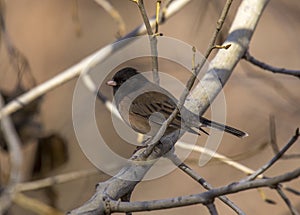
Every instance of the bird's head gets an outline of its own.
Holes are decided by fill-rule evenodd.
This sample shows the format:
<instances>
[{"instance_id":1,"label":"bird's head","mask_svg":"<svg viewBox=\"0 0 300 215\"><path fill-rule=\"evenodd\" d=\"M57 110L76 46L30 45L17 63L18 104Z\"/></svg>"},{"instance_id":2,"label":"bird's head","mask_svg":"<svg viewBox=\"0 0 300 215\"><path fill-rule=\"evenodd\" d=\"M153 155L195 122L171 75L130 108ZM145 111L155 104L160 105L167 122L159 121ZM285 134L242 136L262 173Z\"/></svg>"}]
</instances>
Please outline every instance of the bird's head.
<instances>
[{"instance_id":1,"label":"bird's head","mask_svg":"<svg viewBox=\"0 0 300 215\"><path fill-rule=\"evenodd\" d=\"M106 83L108 86L112 86L114 94L115 94L122 84L124 83L135 76L136 75L140 74L135 68L129 67L125 67L127 68L124 68L115 73L115 74L111 80ZM135 77L139 77L139 82L141 81L145 81L142 79L144 79L142 75L137 76Z\"/></svg>"}]
</instances>

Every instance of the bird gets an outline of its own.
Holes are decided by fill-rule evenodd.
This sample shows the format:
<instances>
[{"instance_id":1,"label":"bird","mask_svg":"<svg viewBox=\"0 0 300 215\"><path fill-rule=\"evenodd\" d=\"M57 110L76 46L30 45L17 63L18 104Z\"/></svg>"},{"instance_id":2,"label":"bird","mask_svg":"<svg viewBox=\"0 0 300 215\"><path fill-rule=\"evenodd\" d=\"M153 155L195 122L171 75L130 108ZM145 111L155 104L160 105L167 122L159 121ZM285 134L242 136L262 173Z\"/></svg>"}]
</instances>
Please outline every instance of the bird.
<instances>
[{"instance_id":1,"label":"bird","mask_svg":"<svg viewBox=\"0 0 300 215\"><path fill-rule=\"evenodd\" d=\"M163 123L172 113L175 109L178 101L171 93L157 84L151 82L136 69L132 67L125 67L116 72L110 81L105 83L113 88L113 95L114 101L119 112L124 121L134 130L139 133L150 136L154 136L158 131ZM173 120L164 131L164 135L167 135L175 131L185 131L199 135L203 132L208 135L210 134L204 130L203 127L207 127L223 131L240 138L248 136L247 133L235 128L216 122L215 122L193 113L183 106Z\"/></svg>"}]
</instances>

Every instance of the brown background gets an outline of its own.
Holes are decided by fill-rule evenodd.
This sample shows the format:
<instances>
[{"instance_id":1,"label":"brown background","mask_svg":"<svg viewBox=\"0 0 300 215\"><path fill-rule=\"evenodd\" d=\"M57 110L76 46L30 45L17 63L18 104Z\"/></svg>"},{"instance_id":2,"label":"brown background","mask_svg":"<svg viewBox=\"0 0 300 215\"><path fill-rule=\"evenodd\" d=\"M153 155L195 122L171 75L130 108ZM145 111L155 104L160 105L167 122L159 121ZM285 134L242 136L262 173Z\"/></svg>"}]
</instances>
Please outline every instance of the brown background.
<instances>
[{"instance_id":1,"label":"brown background","mask_svg":"<svg viewBox=\"0 0 300 215\"><path fill-rule=\"evenodd\" d=\"M28 59L34 76L40 84L53 77L95 51L110 43L114 42L117 29L115 22L104 10L91 0L87 1L79 0L79 14L82 36L76 35L76 25L72 20L72 7L73 1L49 0L38 1L32 0L9 0L7 4L7 15L6 20L8 31L15 46L19 48ZM225 135L218 152L232 156L250 151L269 140L269 113L276 115L278 141L281 147L286 143L299 125L300 117L300 94L299 79L292 77L266 72L249 65L245 62L241 62L234 72L225 88L227 108L227 123L246 131L250 134L248 138L241 140ZM300 0L281 1L275 0L270 2L261 19L250 45L251 53L258 58L275 66L293 69L300 69L300 44L299 40L300 30ZM69 141L70 160L67 164L55 171L51 175L93 167L81 151L74 134L71 115L73 90L77 80L73 80L47 94L42 105L42 120L47 131L58 131ZM167 36L179 39L197 47L200 51L204 52L213 30L221 8L223 1L202 1L194 0L174 17L169 20L159 30ZM159 179L140 183L133 194L133 200L142 200L159 199L201 192L203 189L180 171L177 170ZM104 176L92 176L87 178L65 184L55 186L58 196L58 208L64 212L80 205L92 195L96 183L100 180L104 180ZM276 201L277 205L265 204L256 190L248 191L228 196L248 214L287 214L287 207L274 191L267 189L263 189L268 197ZM203 167L198 167L194 161L198 158L198 154L194 153L190 157L189 164L214 186L218 187L243 178L244 174L232 168L214 161ZM113 4L120 12L126 24L127 32L139 25L141 21L140 15L135 5L129 1L119 0L112 0ZM122 144L112 131L110 116L104 106L97 103L97 115L101 121L99 128L107 134L108 141L117 142L112 148L129 156L131 151L122 149ZM254 155L246 156L238 161L254 169L258 168L273 156L271 148L268 147ZM0 86L9 88L13 80L3 46L1 50L0 79ZM280 161L267 172L270 177L299 167L299 160ZM176 209L154 212L150 214L191 214L195 213L208 214L205 207L197 205ZM220 214L234 214L229 208L216 201ZM154 13L154 1L145 0L149 15ZM300 202L299 197L289 194L287 195L300 211ZM32 214L15 205L12 214ZM228 18L233 18L239 2L235 1ZM44 196L42 191L28 192L30 196ZM300 189L299 179L289 184L296 189ZM290 151L295 153L300 152L299 141ZM107 89L102 92L110 97L111 91Z\"/></svg>"}]
</instances>

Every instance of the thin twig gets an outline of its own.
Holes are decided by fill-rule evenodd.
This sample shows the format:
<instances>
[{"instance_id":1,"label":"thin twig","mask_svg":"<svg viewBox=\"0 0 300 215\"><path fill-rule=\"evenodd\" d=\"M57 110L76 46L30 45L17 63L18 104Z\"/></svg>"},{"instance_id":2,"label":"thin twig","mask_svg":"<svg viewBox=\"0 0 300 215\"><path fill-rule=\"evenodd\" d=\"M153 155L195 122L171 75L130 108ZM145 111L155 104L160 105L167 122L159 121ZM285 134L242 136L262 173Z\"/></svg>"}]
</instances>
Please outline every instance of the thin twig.
<instances>
[{"instance_id":1,"label":"thin twig","mask_svg":"<svg viewBox=\"0 0 300 215\"><path fill-rule=\"evenodd\" d=\"M270 115L269 123L270 129L270 140L271 146L275 155L276 154L279 152L279 148L277 142L276 130L275 117L274 115ZM282 155L281 159L291 159L300 158L300 154L286 154Z\"/></svg>"},{"instance_id":2,"label":"thin twig","mask_svg":"<svg viewBox=\"0 0 300 215\"><path fill-rule=\"evenodd\" d=\"M156 39L157 34L154 34L147 14L145 8L143 0L130 0L136 3L139 9L143 19L144 23L146 27L148 36L149 36L151 52L152 66L152 70L154 83L159 84L160 80L159 81L158 68L158 60L157 41L157 37ZM155 24L158 26L158 23ZM158 20L157 18L154 20Z\"/></svg>"},{"instance_id":3,"label":"thin twig","mask_svg":"<svg viewBox=\"0 0 300 215\"><path fill-rule=\"evenodd\" d=\"M296 209L291 203L289 199L282 190L280 186L278 186L280 185L276 186L276 190L277 192L284 201L288 207L292 215L299 215L299 214Z\"/></svg>"},{"instance_id":4,"label":"thin twig","mask_svg":"<svg viewBox=\"0 0 300 215\"><path fill-rule=\"evenodd\" d=\"M284 189L291 193L295 195L300 196L300 191L296 190L295 189L288 186L285 186Z\"/></svg>"},{"instance_id":5,"label":"thin twig","mask_svg":"<svg viewBox=\"0 0 300 215\"><path fill-rule=\"evenodd\" d=\"M258 60L252 56L249 52L250 51L247 51L244 56L244 59L256 66L257 66L263 69L264 70L270 71L274 73L277 73L282 74L295 76L299 78L300 78L300 70L290 70L288 69L275 67L267 64L263 62Z\"/></svg>"},{"instance_id":6,"label":"thin twig","mask_svg":"<svg viewBox=\"0 0 300 215\"><path fill-rule=\"evenodd\" d=\"M87 57L77 64L60 73L51 79L33 88L28 92L23 94L10 102L4 107L0 111L0 119L7 115L11 114L16 111L24 107L24 105L29 103L50 91L67 82L80 75L82 70L87 67L91 67L97 63L102 61L108 57L117 50L123 47L120 43L115 43L106 47ZM172 4L168 8L165 14L165 19L160 22L165 21L174 15L190 2L192 0L174 0ZM146 30L143 25L141 25L125 36L117 41L136 36L145 34ZM155 26L155 19L151 19L150 22L151 26ZM93 64L90 64L92 60Z\"/></svg>"},{"instance_id":7,"label":"thin twig","mask_svg":"<svg viewBox=\"0 0 300 215\"><path fill-rule=\"evenodd\" d=\"M216 159L220 160L220 161L241 171L247 175L254 174L255 170L249 168L223 155L200 146L196 146L192 144L185 143L181 141L178 141L175 146L185 149L196 151L211 156ZM168 158L179 168L188 175L202 185L205 189L209 190L213 188L212 186L194 171L180 160L175 154L169 154L169 153L165 156ZM238 214L244 214L244 212L240 209L232 202L225 196L221 196L218 198L230 207ZM100 99L102 100L110 112L121 119L119 114L115 106L107 100ZM268 203L274 204L274 201L266 198L265 194L260 188L258 190L262 197L262 199ZM297 195L299 192L289 187L282 185L283 188ZM268 178L261 174L257 178ZM108 102L111 105L107 105Z\"/></svg>"},{"instance_id":8,"label":"thin twig","mask_svg":"<svg viewBox=\"0 0 300 215\"><path fill-rule=\"evenodd\" d=\"M80 37L82 33L82 31L79 15L79 11L78 0L73 0L72 3L72 20L74 23L75 24L76 36Z\"/></svg>"},{"instance_id":9,"label":"thin twig","mask_svg":"<svg viewBox=\"0 0 300 215\"><path fill-rule=\"evenodd\" d=\"M155 34L157 35L159 31L159 27L160 13L161 15L160 10L161 4L161 0L157 0L156 5L156 19L155 30Z\"/></svg>"},{"instance_id":10,"label":"thin twig","mask_svg":"<svg viewBox=\"0 0 300 215\"><path fill-rule=\"evenodd\" d=\"M284 153L296 142L299 137L299 128L297 128L294 135L293 136L289 141L271 160L256 171L248 177L247 178L246 180L250 181L253 180L259 175L263 173L273 165L277 160L281 158Z\"/></svg>"},{"instance_id":11,"label":"thin twig","mask_svg":"<svg viewBox=\"0 0 300 215\"><path fill-rule=\"evenodd\" d=\"M196 80L198 74L201 70L205 63L205 61L208 57L212 51L219 32L221 29L229 10L232 2L232 0L227 0L225 5L222 11L220 18L218 19L216 28L212 36L207 49L205 53L204 58L201 59L200 63L196 66L195 70L195 74L192 74L187 83L185 89L180 97L180 98L175 109L165 122L164 122L159 130L154 137L153 137L147 142L148 146L146 150L143 152L145 152L144 156L149 156L149 155L157 144L159 143L158 141L163 135L166 129L176 116L183 106L188 95Z\"/></svg>"},{"instance_id":12,"label":"thin twig","mask_svg":"<svg viewBox=\"0 0 300 215\"><path fill-rule=\"evenodd\" d=\"M107 13L111 15L111 16L116 22L118 26L118 37L123 37L121 36L125 35L126 29L124 21L122 17L116 8L107 0L93 0L102 7Z\"/></svg>"},{"instance_id":13,"label":"thin twig","mask_svg":"<svg viewBox=\"0 0 300 215\"><path fill-rule=\"evenodd\" d=\"M133 212L155 210L160 210L170 208L180 207L185 206L196 204L204 204L210 201L219 196L235 193L246 190L262 187L274 186L280 183L286 182L294 179L300 176L300 168L293 171L271 178L265 179L258 179L254 181L249 181L243 180L237 183L233 183L222 187L213 189L202 193L185 196L182 196L174 198L158 200L149 201L133 202L130 203L111 200L110 205L111 212L125 212L129 211Z\"/></svg>"},{"instance_id":14,"label":"thin twig","mask_svg":"<svg viewBox=\"0 0 300 215\"><path fill-rule=\"evenodd\" d=\"M193 179L203 186L206 190L210 190L214 188L203 178L199 175L192 169L180 160L175 154L170 152L165 156L172 161L175 166L176 166L188 175ZM238 214L240 215L244 215L245 214L241 209L225 196L219 196L218 198L232 209Z\"/></svg>"},{"instance_id":15,"label":"thin twig","mask_svg":"<svg viewBox=\"0 0 300 215\"><path fill-rule=\"evenodd\" d=\"M248 47L253 34L264 9L269 1L270 0L252 0L250 1L242 1L234 20L225 43L231 43L232 47L227 51L220 50L211 62L210 69L201 80L201 84L198 84L191 93L196 99L191 99L186 102L186 105L191 111L203 114L207 109L212 101L221 90L223 85L225 85L235 67ZM117 200L127 192L133 190L138 183L151 167L152 166L136 165L132 164L125 168L127 169L122 169L116 176L98 186L95 194L87 202L76 209L72 210L69 214L83 214L87 215L104 213L107 208L107 201L104 201L104 198L109 196L113 199ZM257 186L263 185L263 183L279 183L278 180L283 179L291 180L291 177L298 177L300 170L295 172L289 173L286 175L278 178L257 180L255 182ZM140 149L133 155L138 159L143 160L141 154L144 149ZM124 181L119 178L125 176L134 177L134 181ZM122 202L110 200L108 204L112 206L110 203L114 202L116 207L117 207L123 204ZM128 207L126 211L132 211L131 205L127 203ZM245 183L245 186L253 185L253 181ZM147 205L140 204L140 206L147 210ZM160 151L160 153L155 155L162 156L164 151ZM184 1L172 1L175 3L181 3ZM158 150L153 150L152 157ZM167 10L170 10L174 7L170 6ZM164 203L163 201L161 210L163 209L165 201ZM165 145L163 144L158 146L161 147ZM226 193L218 193L222 195ZM220 87L220 81L222 85ZM111 206L109 209L113 209Z\"/></svg>"},{"instance_id":16,"label":"thin twig","mask_svg":"<svg viewBox=\"0 0 300 215\"><path fill-rule=\"evenodd\" d=\"M35 190L40 189L51 186L64 183L84 177L87 177L94 174L99 173L99 170L95 169L91 169L89 170L85 170L72 172L54 176L34 181L20 183L16 185L15 190L18 192L22 192Z\"/></svg>"},{"instance_id":17,"label":"thin twig","mask_svg":"<svg viewBox=\"0 0 300 215\"><path fill-rule=\"evenodd\" d=\"M276 154L279 152L279 148L277 142L276 130L275 117L272 113L269 117L269 121L270 135L270 140L271 146L275 155Z\"/></svg>"},{"instance_id":18,"label":"thin twig","mask_svg":"<svg viewBox=\"0 0 300 215\"><path fill-rule=\"evenodd\" d=\"M231 159L223 155L213 151L207 148L202 147L195 145L178 141L176 144L176 146L184 149L193 150L201 153L205 153L207 155L211 156L216 159L220 160L220 161L241 171L248 175L254 173L254 170ZM259 178L263 178L263 175L260 175Z\"/></svg>"},{"instance_id":19,"label":"thin twig","mask_svg":"<svg viewBox=\"0 0 300 215\"><path fill-rule=\"evenodd\" d=\"M176 147L179 147L183 149L192 150L198 152L203 153L214 158L214 159L218 159L219 161L240 171L247 175L250 175L254 173L256 171L252 169L227 157L221 154L210 150L210 149L203 147L187 143L180 141L179 140L176 144ZM283 188L296 195L300 195L300 192L294 189L284 185L282 185ZM265 178L269 178L261 174L256 177L262 179Z\"/></svg>"},{"instance_id":20,"label":"thin twig","mask_svg":"<svg viewBox=\"0 0 300 215\"><path fill-rule=\"evenodd\" d=\"M34 212L35 214L44 215L63 215L64 213L36 199L32 198L20 193L17 193L13 199L14 203L21 207L29 210Z\"/></svg>"}]
</instances>

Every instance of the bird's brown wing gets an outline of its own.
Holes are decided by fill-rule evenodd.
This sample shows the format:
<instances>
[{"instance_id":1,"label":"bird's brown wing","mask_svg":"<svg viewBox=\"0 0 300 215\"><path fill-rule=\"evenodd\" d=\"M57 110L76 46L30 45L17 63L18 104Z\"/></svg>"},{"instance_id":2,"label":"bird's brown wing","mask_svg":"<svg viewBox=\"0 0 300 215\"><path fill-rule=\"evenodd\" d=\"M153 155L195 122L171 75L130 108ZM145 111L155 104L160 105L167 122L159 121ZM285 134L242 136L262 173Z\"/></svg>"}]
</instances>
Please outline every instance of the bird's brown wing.
<instances>
[{"instance_id":1,"label":"bird's brown wing","mask_svg":"<svg viewBox=\"0 0 300 215\"><path fill-rule=\"evenodd\" d=\"M165 120L169 117L174 110L176 106L177 101L164 93L159 92L155 91L149 91L151 92L146 92L136 97L133 101L130 106L129 113L130 123L132 127L136 130L140 129L139 133L140 132L144 133L148 133L152 126L156 126L160 127ZM181 128L181 118L179 113L169 126L166 132L168 133ZM141 131L143 126L145 131Z\"/></svg>"}]
</instances>

